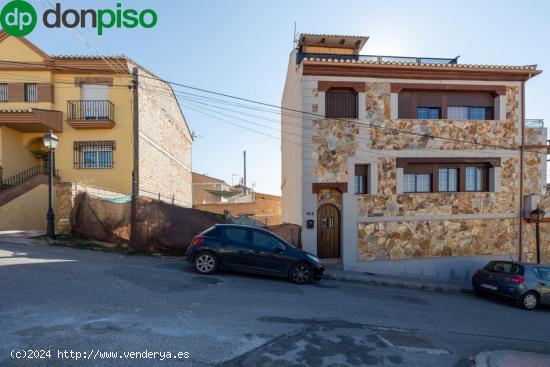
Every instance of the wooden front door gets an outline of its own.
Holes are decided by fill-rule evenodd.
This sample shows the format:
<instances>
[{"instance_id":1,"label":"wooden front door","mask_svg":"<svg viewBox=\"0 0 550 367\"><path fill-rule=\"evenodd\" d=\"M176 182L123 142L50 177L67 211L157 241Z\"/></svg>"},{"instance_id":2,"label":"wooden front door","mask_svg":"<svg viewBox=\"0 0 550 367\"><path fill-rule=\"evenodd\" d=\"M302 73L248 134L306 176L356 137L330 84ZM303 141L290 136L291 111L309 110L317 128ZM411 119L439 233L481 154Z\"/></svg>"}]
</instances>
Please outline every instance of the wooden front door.
<instances>
[{"instance_id":1,"label":"wooden front door","mask_svg":"<svg viewBox=\"0 0 550 367\"><path fill-rule=\"evenodd\" d=\"M341 258L340 237L340 212L338 208L331 204L325 204L318 209L317 218L317 255L321 258Z\"/></svg>"}]
</instances>

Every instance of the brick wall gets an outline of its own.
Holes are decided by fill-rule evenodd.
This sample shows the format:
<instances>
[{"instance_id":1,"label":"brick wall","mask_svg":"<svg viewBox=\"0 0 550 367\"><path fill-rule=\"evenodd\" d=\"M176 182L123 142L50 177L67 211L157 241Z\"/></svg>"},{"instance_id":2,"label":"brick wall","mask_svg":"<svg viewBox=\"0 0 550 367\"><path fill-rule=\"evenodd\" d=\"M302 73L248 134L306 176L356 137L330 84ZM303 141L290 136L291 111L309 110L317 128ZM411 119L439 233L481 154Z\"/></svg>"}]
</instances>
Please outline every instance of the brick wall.
<instances>
[{"instance_id":1,"label":"brick wall","mask_svg":"<svg viewBox=\"0 0 550 367\"><path fill-rule=\"evenodd\" d=\"M281 197L277 196L259 193L254 193L254 200L247 203L228 203L198 204L193 206L196 208L204 211L223 214L226 209L231 213L232 216L247 215L253 216L253 218L270 225L280 224L282 220L281 217Z\"/></svg>"},{"instance_id":2,"label":"brick wall","mask_svg":"<svg viewBox=\"0 0 550 367\"><path fill-rule=\"evenodd\" d=\"M213 195L206 190L227 191L236 190L228 184L222 180L214 178L209 176L196 173L192 173L193 189L193 205L211 203L215 203L222 202L222 197Z\"/></svg>"},{"instance_id":3,"label":"brick wall","mask_svg":"<svg viewBox=\"0 0 550 367\"><path fill-rule=\"evenodd\" d=\"M181 206L192 207L192 179L191 175L192 155L192 137L174 94L169 85L163 82L149 78L154 76L139 68L139 170L140 196L148 197Z\"/></svg>"}]
</instances>

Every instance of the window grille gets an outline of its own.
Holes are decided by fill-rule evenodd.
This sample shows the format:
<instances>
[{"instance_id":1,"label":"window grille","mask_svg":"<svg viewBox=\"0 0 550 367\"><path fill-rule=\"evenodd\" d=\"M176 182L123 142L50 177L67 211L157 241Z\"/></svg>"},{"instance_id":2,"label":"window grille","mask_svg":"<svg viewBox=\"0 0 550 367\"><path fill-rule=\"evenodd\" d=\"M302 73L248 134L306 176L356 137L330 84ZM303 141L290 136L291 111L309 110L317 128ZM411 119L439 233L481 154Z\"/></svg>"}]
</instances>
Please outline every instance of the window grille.
<instances>
[{"instance_id":1,"label":"window grille","mask_svg":"<svg viewBox=\"0 0 550 367\"><path fill-rule=\"evenodd\" d=\"M76 141L74 144L74 169L97 169L114 168L113 152L116 149L114 141Z\"/></svg>"}]
</instances>

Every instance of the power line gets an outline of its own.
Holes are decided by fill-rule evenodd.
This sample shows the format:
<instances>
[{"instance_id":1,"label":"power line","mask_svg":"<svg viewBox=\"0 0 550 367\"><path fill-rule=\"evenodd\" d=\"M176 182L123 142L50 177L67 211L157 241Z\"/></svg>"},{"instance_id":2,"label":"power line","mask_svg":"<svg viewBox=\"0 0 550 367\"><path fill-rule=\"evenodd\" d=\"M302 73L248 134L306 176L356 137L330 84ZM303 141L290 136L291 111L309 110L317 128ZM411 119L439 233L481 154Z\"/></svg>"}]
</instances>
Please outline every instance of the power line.
<instances>
[{"instance_id":1,"label":"power line","mask_svg":"<svg viewBox=\"0 0 550 367\"><path fill-rule=\"evenodd\" d=\"M430 134L425 134L394 128L387 127L369 123L341 118L330 118L335 120L368 127L369 128L378 129L391 132L411 135L423 138L434 139L467 144L505 150L519 151L524 150L523 147L515 147L491 144L483 143L460 139L447 138ZM188 89L232 99L238 100L250 103L293 112L300 114L326 119L326 117L320 114L280 106L268 103L218 92L196 87L163 79L153 76L141 75L141 77L160 81L172 85L176 85ZM65 66L60 66L56 69L65 70L71 70L83 72L98 72L98 70L91 69L77 68ZM2 62L17 64L37 66L36 63L23 62L7 60L0 60ZM534 152L532 153L547 154L540 152Z\"/></svg>"},{"instance_id":2,"label":"power line","mask_svg":"<svg viewBox=\"0 0 550 367\"><path fill-rule=\"evenodd\" d=\"M319 131L315 128L301 125L302 124L293 124L289 122L286 123L256 115L245 113L241 111L234 110L217 106L203 102L199 99L191 98L188 97L182 101L185 107L190 100L196 108L198 104L209 106L233 112L247 116L251 116L255 118L273 122L283 125L291 124L298 128L307 129L317 132ZM268 129L279 131L281 129L276 129L268 126L247 120L231 115L226 114L206 108L205 109L222 116L232 118L247 123L267 128ZM454 150L442 150L431 148L421 149L431 151L442 156L449 156L463 157L463 154L456 153ZM374 152L380 152L379 149L366 150L356 147L355 151L360 151L372 154L378 154ZM363 140L369 143L369 138L359 135L355 137L358 140ZM507 155L514 156L517 154L511 152L509 153L499 152L499 155ZM303 136L286 131L282 134L294 135L302 138ZM285 114L285 112L264 110L266 111L279 114ZM164 95L163 93L152 90L149 91L160 95ZM527 153L543 154L538 152L528 151ZM469 150L469 152L481 152L478 150ZM393 156L381 154L388 157L393 157ZM292 115L294 118L296 115ZM210 100L211 98L206 97ZM210 116L210 117L217 118L212 116Z\"/></svg>"},{"instance_id":3,"label":"power line","mask_svg":"<svg viewBox=\"0 0 550 367\"><path fill-rule=\"evenodd\" d=\"M484 146L495 148L513 150L520 150L520 148L516 148L498 145L482 143L472 141L435 136L430 134L423 134L394 128L390 128L369 123L365 123L360 121L355 121L342 118L331 118L331 119L365 126L376 129L380 129L397 133L401 133L418 136L423 138L436 139L475 145ZM228 94L213 91L167 80L163 80L167 83L189 89L224 97L261 105L277 108L326 119L326 116L316 113L298 110L280 106L264 102L257 101ZM147 78L162 80L158 78L144 76Z\"/></svg>"}]
</instances>

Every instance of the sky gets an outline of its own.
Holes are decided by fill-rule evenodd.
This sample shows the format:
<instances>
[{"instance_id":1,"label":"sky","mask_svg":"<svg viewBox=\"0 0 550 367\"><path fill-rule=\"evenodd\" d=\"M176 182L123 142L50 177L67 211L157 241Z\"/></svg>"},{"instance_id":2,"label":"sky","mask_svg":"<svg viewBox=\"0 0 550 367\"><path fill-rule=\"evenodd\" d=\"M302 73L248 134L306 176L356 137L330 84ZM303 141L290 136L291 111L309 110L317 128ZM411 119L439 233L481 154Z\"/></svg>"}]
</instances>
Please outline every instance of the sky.
<instances>
[{"instance_id":1,"label":"sky","mask_svg":"<svg viewBox=\"0 0 550 367\"><path fill-rule=\"evenodd\" d=\"M93 29L79 29L86 43L69 29L47 29L40 23L27 38L49 54L125 54L164 79L280 106L289 54L293 45L294 23L298 32L358 35L371 37L361 53L370 54L433 57L453 57L460 55L459 63L520 65L535 64L542 70L550 69L550 23L550 1L460 1L324 0L308 1L284 0L260 1L158 0L154 1L120 0L123 8L154 9L158 16L158 25L149 29L110 29L100 36ZM182 97L180 102L190 128L196 135L193 147L193 170L236 184L243 173L242 152L247 150L247 184L254 183L255 191L280 195L281 162L280 140L225 123L216 118L200 113ZM545 124L550 123L550 70L526 83L526 118L546 118ZM60 0L63 8L116 8L116 1ZM270 135L279 136L277 122L266 121L273 129L254 128ZM28 0L41 13L50 0Z\"/></svg>"}]
</instances>

